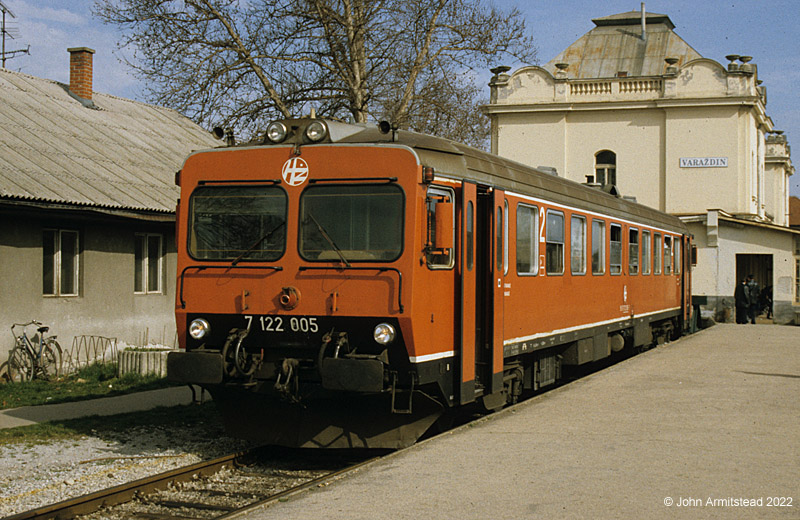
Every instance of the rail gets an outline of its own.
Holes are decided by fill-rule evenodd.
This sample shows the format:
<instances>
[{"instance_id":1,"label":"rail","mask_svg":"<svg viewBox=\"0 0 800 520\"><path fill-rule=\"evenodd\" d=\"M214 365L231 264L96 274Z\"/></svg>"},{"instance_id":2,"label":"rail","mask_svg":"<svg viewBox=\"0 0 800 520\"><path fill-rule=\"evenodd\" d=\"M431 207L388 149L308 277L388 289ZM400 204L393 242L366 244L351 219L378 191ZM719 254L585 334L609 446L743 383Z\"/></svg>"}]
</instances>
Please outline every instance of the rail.
<instances>
[{"instance_id":1,"label":"rail","mask_svg":"<svg viewBox=\"0 0 800 520\"><path fill-rule=\"evenodd\" d=\"M7 517L2 520L38 520L67 518L94 513L101 508L107 508L120 505L151 493L168 489L176 483L194 481L201 477L208 477L223 469L240 466L245 459L254 455L260 448L255 448L247 451L231 454L208 461L198 463L150 477L127 483L54 504L45 506ZM264 497L237 508L232 508L194 503L190 504L163 502L166 507L187 507L206 510L218 510L220 515L212 517L216 520L235 518L245 512L276 502L288 496L336 479L347 473L379 459L383 454L378 454L355 463L348 463L344 468L326 472L325 474ZM168 514L159 514L158 518L186 518L182 516L172 516ZM142 513L139 517L148 517Z\"/></svg>"},{"instance_id":2,"label":"rail","mask_svg":"<svg viewBox=\"0 0 800 520\"><path fill-rule=\"evenodd\" d=\"M211 475L250 454L250 452L239 452L208 461L198 463L188 466L85 495L4 518L3 520L27 520L32 519L39 520L57 518L71 518L78 515L87 515L103 507L118 505L134 499L137 495L150 493L167 488L170 483L193 480L194 475Z\"/></svg>"}]
</instances>

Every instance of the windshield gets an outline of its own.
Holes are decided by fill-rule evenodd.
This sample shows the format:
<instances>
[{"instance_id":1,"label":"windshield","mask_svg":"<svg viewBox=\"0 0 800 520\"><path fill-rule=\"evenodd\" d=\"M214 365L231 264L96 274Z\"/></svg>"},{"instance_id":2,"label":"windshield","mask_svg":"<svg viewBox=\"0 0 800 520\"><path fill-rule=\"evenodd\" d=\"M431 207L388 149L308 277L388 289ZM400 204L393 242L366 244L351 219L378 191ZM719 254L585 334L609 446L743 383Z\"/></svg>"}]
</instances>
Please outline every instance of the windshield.
<instances>
[{"instance_id":1,"label":"windshield","mask_svg":"<svg viewBox=\"0 0 800 520\"><path fill-rule=\"evenodd\" d=\"M302 194L300 205L300 231L299 244L301 256L307 260L341 261L346 264L350 261L391 261L397 259L402 251L402 239L404 195L399 186L388 184L381 185L335 186L312 186Z\"/></svg>"},{"instance_id":2,"label":"windshield","mask_svg":"<svg viewBox=\"0 0 800 520\"><path fill-rule=\"evenodd\" d=\"M188 234L189 238L189 253L194 259L242 261L273 261L281 257L285 249L287 200L285 192L280 188L273 186L204 186L196 189L191 196Z\"/></svg>"}]
</instances>

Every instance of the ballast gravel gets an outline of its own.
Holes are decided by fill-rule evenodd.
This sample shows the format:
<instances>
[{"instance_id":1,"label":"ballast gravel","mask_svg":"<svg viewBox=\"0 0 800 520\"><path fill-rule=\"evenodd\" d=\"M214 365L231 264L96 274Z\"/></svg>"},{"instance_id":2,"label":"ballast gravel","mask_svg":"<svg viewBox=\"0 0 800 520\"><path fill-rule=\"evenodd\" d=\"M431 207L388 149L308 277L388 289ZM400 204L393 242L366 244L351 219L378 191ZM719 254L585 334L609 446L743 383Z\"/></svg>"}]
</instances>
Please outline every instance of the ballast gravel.
<instances>
[{"instance_id":1,"label":"ballast gravel","mask_svg":"<svg viewBox=\"0 0 800 520\"><path fill-rule=\"evenodd\" d=\"M163 428L141 426L111 435L89 436L71 440L50 442L43 444L20 443L0 445L0 518L76 497L113 486L133 481L191 464L225 455L249 447L247 443L224 436L221 432L180 427Z\"/></svg>"}]
</instances>

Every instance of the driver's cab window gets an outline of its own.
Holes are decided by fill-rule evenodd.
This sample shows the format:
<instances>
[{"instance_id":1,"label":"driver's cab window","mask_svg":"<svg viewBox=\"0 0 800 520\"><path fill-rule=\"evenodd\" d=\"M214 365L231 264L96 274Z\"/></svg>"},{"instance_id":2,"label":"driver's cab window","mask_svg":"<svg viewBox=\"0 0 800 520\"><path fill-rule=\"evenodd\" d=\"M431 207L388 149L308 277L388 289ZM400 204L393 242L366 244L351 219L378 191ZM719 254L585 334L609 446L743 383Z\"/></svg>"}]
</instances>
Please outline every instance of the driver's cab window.
<instances>
[{"instance_id":1,"label":"driver's cab window","mask_svg":"<svg viewBox=\"0 0 800 520\"><path fill-rule=\"evenodd\" d=\"M425 248L428 267L432 269L451 269L454 265L454 251L452 246L455 242L455 230L454 191L448 188L432 186L428 188L426 199L427 227L427 238ZM449 237L437 237L437 232L441 233L444 228L450 235ZM451 246L442 248L442 243Z\"/></svg>"}]
</instances>

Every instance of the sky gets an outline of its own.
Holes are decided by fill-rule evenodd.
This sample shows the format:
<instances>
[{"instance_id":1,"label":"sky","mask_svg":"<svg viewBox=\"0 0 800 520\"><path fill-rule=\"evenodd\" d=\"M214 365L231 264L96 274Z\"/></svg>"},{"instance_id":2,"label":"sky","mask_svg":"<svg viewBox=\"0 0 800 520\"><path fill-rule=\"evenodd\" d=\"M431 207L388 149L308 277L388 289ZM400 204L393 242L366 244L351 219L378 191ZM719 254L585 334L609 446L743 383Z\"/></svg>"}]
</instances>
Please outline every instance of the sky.
<instances>
[{"instance_id":1,"label":"sky","mask_svg":"<svg viewBox=\"0 0 800 520\"><path fill-rule=\"evenodd\" d=\"M675 25L675 32L704 57L727 66L726 54L751 55L768 94L767 114L772 118L775 129L784 130L791 144L800 151L800 107L796 87L800 82L800 66L796 63L800 52L800 38L796 37L800 6L799 0L647 0L646 12L667 14ZM22 55L7 61L6 68L66 83L69 79L69 47L89 47L97 51L94 57L94 91L145 101L142 86L122 61L123 53L117 47L120 36L116 27L104 24L91 14L92 0L1 0L17 18L7 18L17 39L6 41L6 50L24 49L30 44L30 55ZM523 15L536 42L540 64L544 64L595 26L590 19L641 9L641 1L632 0L490 0L502 9L517 8ZM800 197L800 172L791 177L791 194ZM498 63L516 68L522 64ZM799 156L794 164L800 164Z\"/></svg>"}]
</instances>

